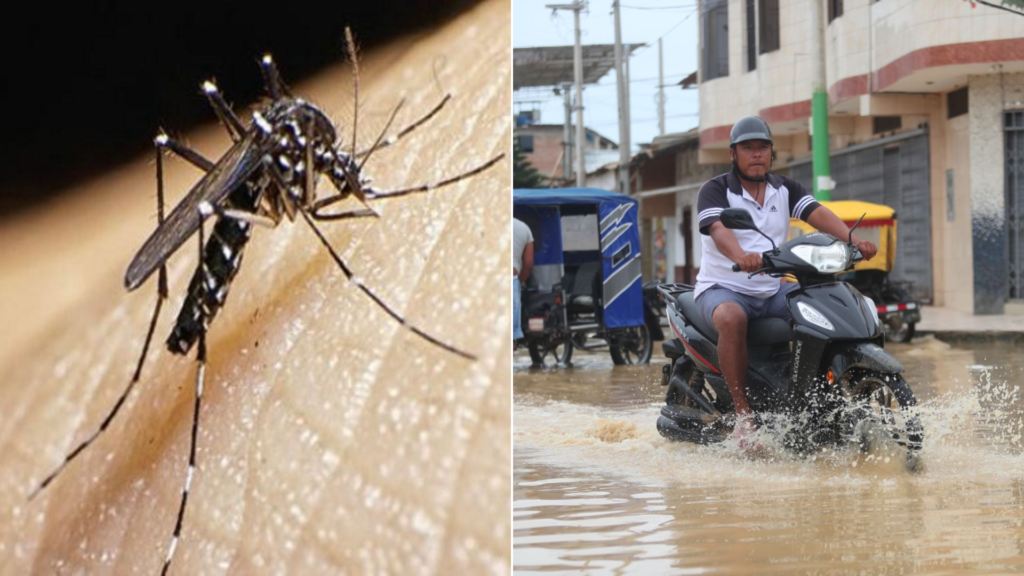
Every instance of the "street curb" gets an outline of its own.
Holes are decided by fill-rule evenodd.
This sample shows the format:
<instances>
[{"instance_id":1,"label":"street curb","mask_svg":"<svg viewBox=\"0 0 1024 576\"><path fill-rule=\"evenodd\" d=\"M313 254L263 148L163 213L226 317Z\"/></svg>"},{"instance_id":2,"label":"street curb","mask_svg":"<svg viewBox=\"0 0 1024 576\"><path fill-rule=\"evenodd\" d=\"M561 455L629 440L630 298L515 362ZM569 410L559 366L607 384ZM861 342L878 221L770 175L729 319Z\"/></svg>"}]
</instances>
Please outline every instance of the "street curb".
<instances>
[{"instance_id":1,"label":"street curb","mask_svg":"<svg viewBox=\"0 0 1024 576\"><path fill-rule=\"evenodd\" d=\"M951 330L923 330L917 329L916 336L932 335L937 339L949 343L972 343L1003 342L1024 343L1024 332L1016 331L973 331Z\"/></svg>"}]
</instances>

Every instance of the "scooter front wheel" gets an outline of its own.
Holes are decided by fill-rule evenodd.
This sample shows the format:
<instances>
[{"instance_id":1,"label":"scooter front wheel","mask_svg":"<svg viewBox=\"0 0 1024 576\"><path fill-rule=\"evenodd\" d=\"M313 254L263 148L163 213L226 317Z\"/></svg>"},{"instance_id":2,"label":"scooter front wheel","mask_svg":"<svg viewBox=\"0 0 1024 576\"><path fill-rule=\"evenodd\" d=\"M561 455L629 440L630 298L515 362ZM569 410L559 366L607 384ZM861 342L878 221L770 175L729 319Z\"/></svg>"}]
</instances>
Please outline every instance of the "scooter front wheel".
<instances>
[{"instance_id":1,"label":"scooter front wheel","mask_svg":"<svg viewBox=\"0 0 1024 576\"><path fill-rule=\"evenodd\" d=\"M919 419L910 409L916 404L915 396L906 381L898 374L886 374L870 371L857 371L841 384L844 394L852 403L850 414L856 416L850 438L859 444L862 451L870 450L876 440L877 432L906 451L908 469L914 470L918 467L923 436L923 428Z\"/></svg>"}]
</instances>

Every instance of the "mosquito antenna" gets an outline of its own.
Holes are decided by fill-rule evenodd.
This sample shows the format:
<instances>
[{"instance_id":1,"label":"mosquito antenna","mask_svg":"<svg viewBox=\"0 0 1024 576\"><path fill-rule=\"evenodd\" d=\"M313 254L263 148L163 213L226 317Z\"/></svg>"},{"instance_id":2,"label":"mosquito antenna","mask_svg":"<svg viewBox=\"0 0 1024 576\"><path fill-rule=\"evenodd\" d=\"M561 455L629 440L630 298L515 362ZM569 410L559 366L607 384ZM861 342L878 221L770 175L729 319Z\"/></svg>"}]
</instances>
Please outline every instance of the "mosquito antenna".
<instances>
[{"instance_id":1,"label":"mosquito antenna","mask_svg":"<svg viewBox=\"0 0 1024 576\"><path fill-rule=\"evenodd\" d=\"M357 125L359 113L359 76L358 53L352 32L350 28L346 26L345 31L346 43L353 69L353 74L354 108L352 126L352 144L351 151L355 153L357 142Z\"/></svg>"},{"instance_id":2,"label":"mosquito antenna","mask_svg":"<svg viewBox=\"0 0 1024 576\"><path fill-rule=\"evenodd\" d=\"M371 289L352 273L352 271L315 224L305 209L300 207L299 212L338 265L348 280L353 283L376 303L380 308L404 327L433 344L454 354L470 360L476 360L475 356L459 349L450 344L442 341L410 323Z\"/></svg>"}]
</instances>

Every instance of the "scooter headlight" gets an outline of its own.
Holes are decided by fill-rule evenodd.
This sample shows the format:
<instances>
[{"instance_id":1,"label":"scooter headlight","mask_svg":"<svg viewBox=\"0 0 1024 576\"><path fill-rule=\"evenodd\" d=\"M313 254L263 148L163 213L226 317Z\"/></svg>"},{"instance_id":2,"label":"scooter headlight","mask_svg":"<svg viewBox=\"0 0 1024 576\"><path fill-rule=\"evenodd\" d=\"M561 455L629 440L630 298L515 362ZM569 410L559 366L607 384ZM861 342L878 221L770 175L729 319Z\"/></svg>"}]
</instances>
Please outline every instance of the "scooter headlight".
<instances>
[{"instance_id":1,"label":"scooter headlight","mask_svg":"<svg viewBox=\"0 0 1024 576\"><path fill-rule=\"evenodd\" d=\"M807 263L815 267L819 272L827 274L842 272L847 268L850 258L850 248L842 242L836 242L828 246L799 245L792 248L792 252Z\"/></svg>"}]
</instances>

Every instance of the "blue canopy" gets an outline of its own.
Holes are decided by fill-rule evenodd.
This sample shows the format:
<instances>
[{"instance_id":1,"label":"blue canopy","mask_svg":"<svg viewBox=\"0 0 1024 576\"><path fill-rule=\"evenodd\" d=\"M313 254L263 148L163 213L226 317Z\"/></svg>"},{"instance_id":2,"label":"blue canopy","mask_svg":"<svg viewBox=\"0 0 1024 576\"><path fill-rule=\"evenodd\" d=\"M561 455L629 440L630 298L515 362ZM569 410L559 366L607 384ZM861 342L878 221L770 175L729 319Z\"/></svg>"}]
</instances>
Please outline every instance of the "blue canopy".
<instances>
[{"instance_id":1,"label":"blue canopy","mask_svg":"<svg viewBox=\"0 0 1024 576\"><path fill-rule=\"evenodd\" d=\"M513 204L518 205L551 205L574 204L600 204L606 202L617 204L631 203L636 204L637 200L619 193L593 188L565 188L561 189L513 189Z\"/></svg>"}]
</instances>

